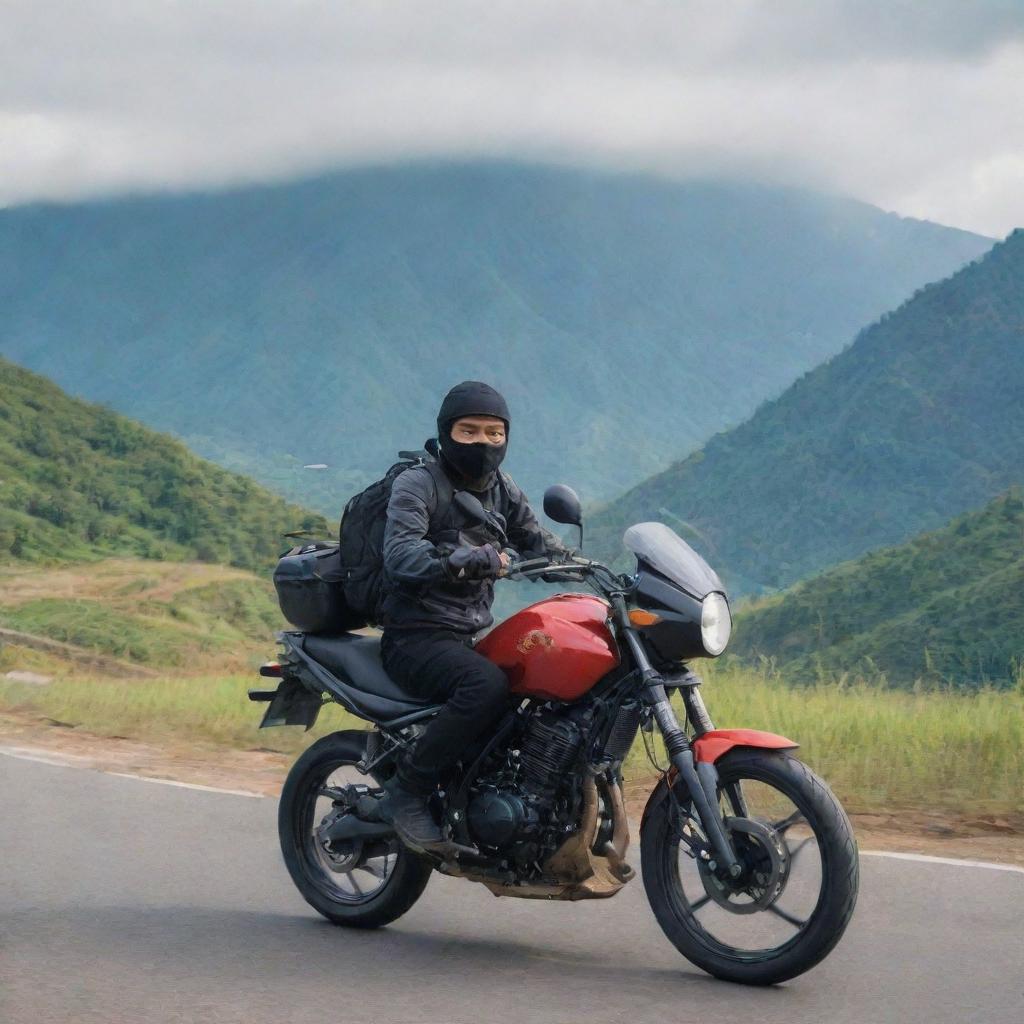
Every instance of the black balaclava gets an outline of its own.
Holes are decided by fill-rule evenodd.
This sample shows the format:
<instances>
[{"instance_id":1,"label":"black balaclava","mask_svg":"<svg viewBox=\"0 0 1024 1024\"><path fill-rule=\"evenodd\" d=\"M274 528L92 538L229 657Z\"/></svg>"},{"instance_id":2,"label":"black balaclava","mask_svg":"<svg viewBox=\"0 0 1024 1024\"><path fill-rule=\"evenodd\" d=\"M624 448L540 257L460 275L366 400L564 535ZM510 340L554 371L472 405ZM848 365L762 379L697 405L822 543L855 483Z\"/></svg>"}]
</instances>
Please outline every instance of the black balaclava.
<instances>
[{"instance_id":1,"label":"black balaclava","mask_svg":"<svg viewBox=\"0 0 1024 1024\"><path fill-rule=\"evenodd\" d=\"M476 381L465 381L452 388L443 401L437 420L439 446L443 460L469 481L481 481L498 468L505 457L510 423L508 407L502 395L487 384ZM456 420L468 416L490 416L503 419L506 431L506 442L499 446L486 442L462 443L451 438L451 427Z\"/></svg>"}]
</instances>

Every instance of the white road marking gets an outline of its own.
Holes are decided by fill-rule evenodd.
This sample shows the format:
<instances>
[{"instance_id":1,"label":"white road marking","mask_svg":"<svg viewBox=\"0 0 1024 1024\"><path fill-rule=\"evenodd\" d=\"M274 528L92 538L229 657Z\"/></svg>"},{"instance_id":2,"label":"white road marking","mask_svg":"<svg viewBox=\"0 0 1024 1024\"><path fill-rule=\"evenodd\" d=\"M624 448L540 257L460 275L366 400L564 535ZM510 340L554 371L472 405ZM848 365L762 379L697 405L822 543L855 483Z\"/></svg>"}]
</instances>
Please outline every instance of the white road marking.
<instances>
[{"instance_id":1,"label":"white road marking","mask_svg":"<svg viewBox=\"0 0 1024 1024\"><path fill-rule=\"evenodd\" d=\"M860 856L870 856L964 867L968 867L1011 872L1024 874L1024 867L1014 865L983 861L935 856L902 852L895 852L872 850L859 850Z\"/></svg>"},{"instance_id":2,"label":"white road marking","mask_svg":"<svg viewBox=\"0 0 1024 1024\"><path fill-rule=\"evenodd\" d=\"M106 771L105 774L126 778L184 788L202 791L219 793L254 798L264 798L264 794L252 791L229 789L154 777L125 773Z\"/></svg>"},{"instance_id":3,"label":"white road marking","mask_svg":"<svg viewBox=\"0 0 1024 1024\"><path fill-rule=\"evenodd\" d=\"M55 766L72 767L80 767L82 762L88 760L77 755L63 754L59 757L38 751L32 748L12 747L0 746L0 754L16 758Z\"/></svg>"},{"instance_id":4,"label":"white road marking","mask_svg":"<svg viewBox=\"0 0 1024 1024\"><path fill-rule=\"evenodd\" d=\"M110 775L190 789L254 798L264 798L264 794L252 791L223 788L128 773L115 772L95 767L85 756L63 753L58 755L32 748L0 746L0 754L23 760L61 767L84 767Z\"/></svg>"}]
</instances>

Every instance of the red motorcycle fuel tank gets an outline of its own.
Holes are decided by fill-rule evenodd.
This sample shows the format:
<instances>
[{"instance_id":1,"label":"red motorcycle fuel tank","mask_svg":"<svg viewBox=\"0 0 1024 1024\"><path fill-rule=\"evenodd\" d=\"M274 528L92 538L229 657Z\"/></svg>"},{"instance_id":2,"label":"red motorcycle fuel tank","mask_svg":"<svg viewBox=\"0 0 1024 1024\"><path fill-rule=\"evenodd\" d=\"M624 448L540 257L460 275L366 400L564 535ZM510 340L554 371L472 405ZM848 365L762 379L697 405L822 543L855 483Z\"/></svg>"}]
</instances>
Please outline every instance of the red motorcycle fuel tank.
<instances>
[{"instance_id":1,"label":"red motorcycle fuel tank","mask_svg":"<svg viewBox=\"0 0 1024 1024\"><path fill-rule=\"evenodd\" d=\"M561 594L526 607L496 627L474 648L505 671L509 678L511 692L518 695L569 702L578 699L620 662L618 650L608 625L609 607L602 599L584 594Z\"/></svg>"}]
</instances>

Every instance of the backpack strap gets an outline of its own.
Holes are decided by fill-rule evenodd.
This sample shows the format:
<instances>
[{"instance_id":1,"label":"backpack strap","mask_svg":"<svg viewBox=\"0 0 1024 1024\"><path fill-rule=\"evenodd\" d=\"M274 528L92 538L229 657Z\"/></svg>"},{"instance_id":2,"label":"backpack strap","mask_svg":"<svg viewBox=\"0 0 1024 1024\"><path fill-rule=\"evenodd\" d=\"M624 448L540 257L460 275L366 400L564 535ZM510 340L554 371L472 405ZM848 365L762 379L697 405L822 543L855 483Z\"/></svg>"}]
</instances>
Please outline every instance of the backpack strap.
<instances>
[{"instance_id":1,"label":"backpack strap","mask_svg":"<svg viewBox=\"0 0 1024 1024\"><path fill-rule=\"evenodd\" d=\"M434 482L435 492L435 507L430 517L429 532L434 535L440 531L444 523L444 517L453 504L459 504L458 498L463 492L455 489L450 479L438 460L428 459L418 459L418 463L429 471ZM500 488L507 504L509 499L509 493L506 479L499 469L497 474ZM464 508L463 511L471 511Z\"/></svg>"},{"instance_id":2,"label":"backpack strap","mask_svg":"<svg viewBox=\"0 0 1024 1024\"><path fill-rule=\"evenodd\" d=\"M452 504L456 493L451 481L438 461L426 460L422 463L433 479L435 491L435 506L431 514L429 529L432 534L436 534L442 526L444 518Z\"/></svg>"}]
</instances>

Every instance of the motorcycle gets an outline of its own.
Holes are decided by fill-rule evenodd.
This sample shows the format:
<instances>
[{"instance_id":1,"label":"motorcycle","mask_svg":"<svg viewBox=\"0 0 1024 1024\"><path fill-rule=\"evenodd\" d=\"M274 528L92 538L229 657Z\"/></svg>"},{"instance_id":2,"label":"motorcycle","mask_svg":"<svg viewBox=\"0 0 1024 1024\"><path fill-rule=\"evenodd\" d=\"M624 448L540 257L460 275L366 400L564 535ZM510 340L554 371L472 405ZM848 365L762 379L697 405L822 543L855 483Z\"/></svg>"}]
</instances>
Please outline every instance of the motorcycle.
<instances>
[{"instance_id":1,"label":"motorcycle","mask_svg":"<svg viewBox=\"0 0 1024 1024\"><path fill-rule=\"evenodd\" d=\"M660 774L639 821L640 867L648 902L666 936L686 959L717 978L754 985L777 984L811 969L835 947L852 917L858 890L858 853L849 820L827 785L793 754L798 744L782 736L751 729L715 729L704 703L692 660L718 657L727 646L733 623L721 579L691 547L663 523L641 523L627 529L623 542L637 559L636 573L625 575L579 554L557 564L541 558L511 564L508 577L586 584L595 593L565 592L530 605L490 630L475 648L506 671L514 704L491 733L471 748L430 799L449 843L444 851L428 855L403 845L391 825L388 791L398 755L412 744L439 707L400 690L381 664L379 637L346 633L334 637L284 631L280 659L261 668L261 675L281 680L275 690L250 690L250 699L270 702L260 727L295 724L311 728L323 703L335 702L371 724L371 729L338 731L319 739L299 757L284 783L279 806L279 836L285 864L300 893L322 916L339 925L373 929L397 919L417 901L434 870L482 884L498 896L570 901L612 897L637 874L625 855L631 838L621 769L639 734ZM582 527L580 503L572 489L560 484L546 491L543 510L556 522ZM672 696L678 695L684 715L677 716Z\"/></svg>"}]
</instances>

